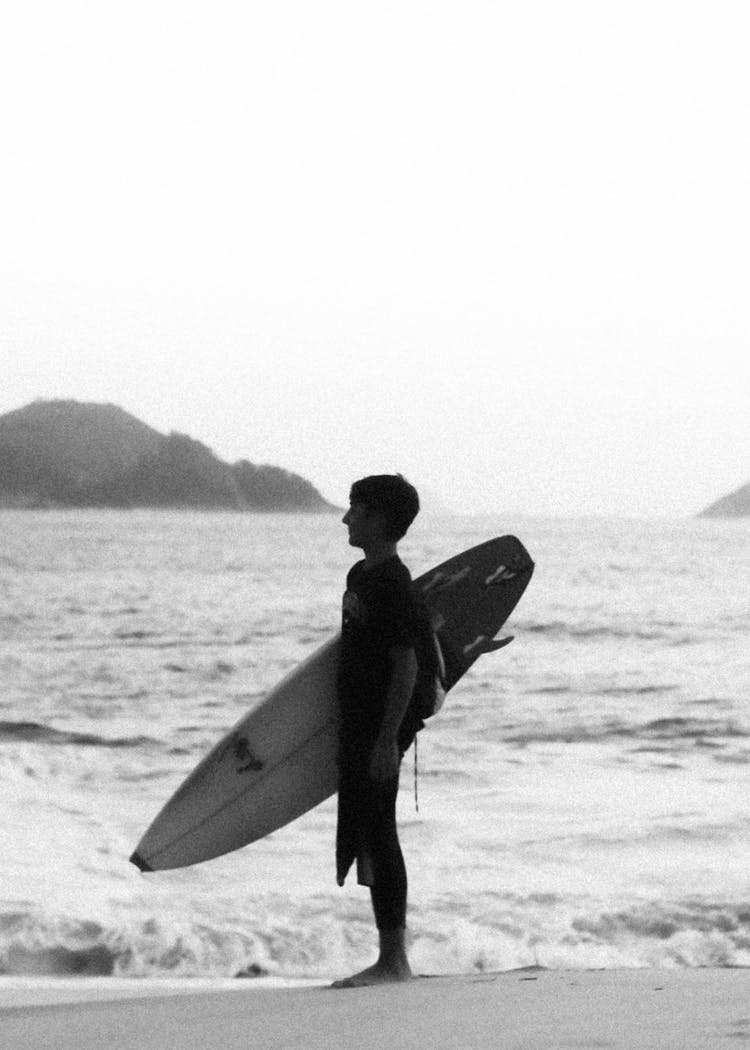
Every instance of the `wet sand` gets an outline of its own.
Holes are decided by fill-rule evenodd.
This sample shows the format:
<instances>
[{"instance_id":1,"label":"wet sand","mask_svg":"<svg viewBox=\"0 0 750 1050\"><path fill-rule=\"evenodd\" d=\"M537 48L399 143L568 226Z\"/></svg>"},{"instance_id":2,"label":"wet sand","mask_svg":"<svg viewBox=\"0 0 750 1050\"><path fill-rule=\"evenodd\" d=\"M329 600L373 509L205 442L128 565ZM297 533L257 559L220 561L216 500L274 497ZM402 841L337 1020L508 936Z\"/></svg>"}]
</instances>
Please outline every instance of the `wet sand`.
<instances>
[{"instance_id":1,"label":"wet sand","mask_svg":"<svg viewBox=\"0 0 750 1050\"><path fill-rule=\"evenodd\" d=\"M625 1050L706 1050L750 1043L750 970L730 969L565 971L523 970L478 975L423 977L399 986L336 990L321 986L275 988L248 982L98 980L69 982L40 979L35 982L0 979L0 1033L2 1045L17 1050L91 1050L154 1047L166 1050L256 1050L275 1047L284 1050L368 1050L383 1046L399 1050L561 1050L565 1048L621 1048Z\"/></svg>"}]
</instances>

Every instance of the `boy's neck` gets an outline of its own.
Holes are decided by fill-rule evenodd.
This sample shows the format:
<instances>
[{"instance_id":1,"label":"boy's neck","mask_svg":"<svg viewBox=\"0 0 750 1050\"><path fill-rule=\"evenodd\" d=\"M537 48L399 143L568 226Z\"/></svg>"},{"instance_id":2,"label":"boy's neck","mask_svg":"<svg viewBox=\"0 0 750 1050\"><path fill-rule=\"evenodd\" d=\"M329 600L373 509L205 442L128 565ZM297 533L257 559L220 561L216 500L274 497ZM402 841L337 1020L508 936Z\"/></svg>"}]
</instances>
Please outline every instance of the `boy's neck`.
<instances>
[{"instance_id":1,"label":"boy's neck","mask_svg":"<svg viewBox=\"0 0 750 1050\"><path fill-rule=\"evenodd\" d=\"M364 563L366 568L372 568L390 559L398 554L396 542L382 540L374 543L363 549L365 556Z\"/></svg>"}]
</instances>

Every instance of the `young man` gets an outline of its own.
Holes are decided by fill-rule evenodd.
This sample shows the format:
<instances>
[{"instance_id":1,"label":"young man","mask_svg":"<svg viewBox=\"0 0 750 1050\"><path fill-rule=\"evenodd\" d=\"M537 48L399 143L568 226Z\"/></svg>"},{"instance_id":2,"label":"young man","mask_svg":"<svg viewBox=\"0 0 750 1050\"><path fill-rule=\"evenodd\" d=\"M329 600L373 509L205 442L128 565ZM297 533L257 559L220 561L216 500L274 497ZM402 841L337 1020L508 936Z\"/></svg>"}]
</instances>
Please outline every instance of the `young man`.
<instances>
[{"instance_id":1,"label":"young man","mask_svg":"<svg viewBox=\"0 0 750 1050\"><path fill-rule=\"evenodd\" d=\"M351 487L350 507L342 520L348 529L350 546L361 548L366 556L349 570L343 602L342 640L338 684L341 721L340 729L338 819L336 851L338 885L342 885L355 859L359 884L369 886L379 938L379 958L374 965L334 985L345 987L409 980L411 973L405 947L407 876L396 827L396 802L401 758L423 723L408 709L417 675L415 644L417 626L409 572L398 556L397 545L420 510L417 492L401 475L380 475L363 478Z\"/></svg>"}]
</instances>

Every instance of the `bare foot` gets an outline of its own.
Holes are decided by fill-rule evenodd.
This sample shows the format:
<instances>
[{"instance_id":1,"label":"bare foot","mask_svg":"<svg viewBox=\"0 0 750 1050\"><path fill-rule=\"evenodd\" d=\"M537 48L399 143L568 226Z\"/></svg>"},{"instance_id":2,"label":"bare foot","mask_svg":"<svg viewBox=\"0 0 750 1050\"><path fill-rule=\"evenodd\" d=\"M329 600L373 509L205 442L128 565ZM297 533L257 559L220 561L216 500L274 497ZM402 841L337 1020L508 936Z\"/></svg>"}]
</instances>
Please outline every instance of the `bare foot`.
<instances>
[{"instance_id":1,"label":"bare foot","mask_svg":"<svg viewBox=\"0 0 750 1050\"><path fill-rule=\"evenodd\" d=\"M412 975L408 962L404 960L391 964L386 964L380 961L368 968L347 978L335 982L330 986L334 988L351 988L392 983L402 983L411 979Z\"/></svg>"}]
</instances>

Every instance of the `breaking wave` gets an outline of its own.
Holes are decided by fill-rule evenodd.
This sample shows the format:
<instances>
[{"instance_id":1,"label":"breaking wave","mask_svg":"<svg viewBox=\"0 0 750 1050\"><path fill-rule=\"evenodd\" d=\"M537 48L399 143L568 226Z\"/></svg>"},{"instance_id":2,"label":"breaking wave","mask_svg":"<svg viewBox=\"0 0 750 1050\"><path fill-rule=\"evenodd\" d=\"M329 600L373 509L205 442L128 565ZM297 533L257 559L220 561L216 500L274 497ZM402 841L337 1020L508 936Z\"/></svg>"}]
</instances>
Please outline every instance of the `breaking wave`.
<instances>
[{"instance_id":1,"label":"breaking wave","mask_svg":"<svg viewBox=\"0 0 750 1050\"><path fill-rule=\"evenodd\" d=\"M672 967L750 967L750 902L713 902L694 898L672 902L637 901L618 909L598 909L590 902L575 907L554 894L486 896L474 902L435 902L429 913L417 908L412 922L410 955L419 972L478 972L534 965L556 968L668 966ZM132 925L47 917L35 912L17 912L0 916L0 974L20 976L239 977L329 978L361 964L373 950L373 936L366 910L354 915L332 904L326 911L318 902L296 918L267 915L265 924L235 923L168 923L153 919Z\"/></svg>"}]
</instances>

